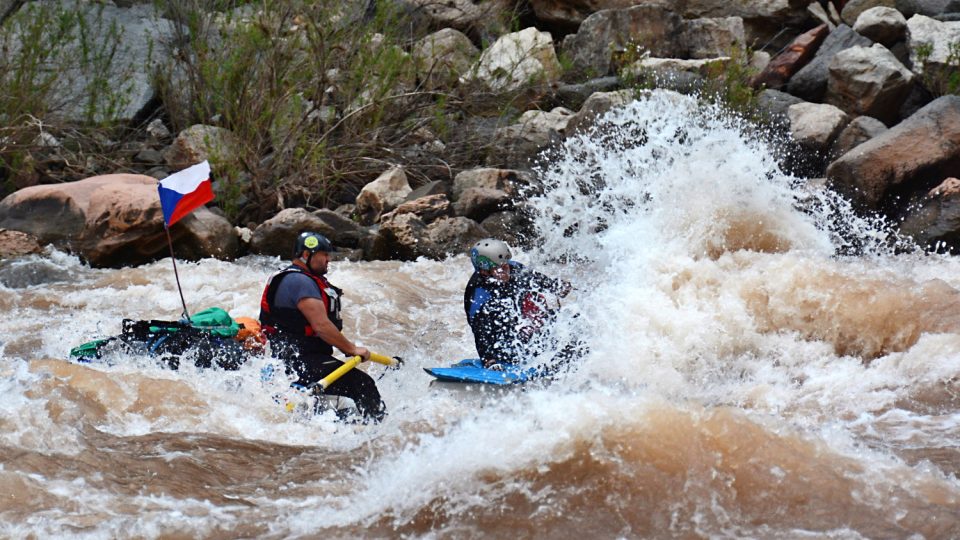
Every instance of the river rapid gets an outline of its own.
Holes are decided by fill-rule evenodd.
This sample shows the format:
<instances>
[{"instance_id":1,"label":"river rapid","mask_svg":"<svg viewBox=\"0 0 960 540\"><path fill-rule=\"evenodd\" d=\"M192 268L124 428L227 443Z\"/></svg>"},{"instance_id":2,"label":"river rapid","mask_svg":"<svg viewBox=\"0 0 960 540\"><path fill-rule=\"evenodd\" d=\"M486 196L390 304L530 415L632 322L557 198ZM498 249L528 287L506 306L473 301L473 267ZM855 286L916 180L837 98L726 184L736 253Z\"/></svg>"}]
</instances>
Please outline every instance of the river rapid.
<instances>
[{"instance_id":1,"label":"river rapid","mask_svg":"<svg viewBox=\"0 0 960 540\"><path fill-rule=\"evenodd\" d=\"M535 246L514 256L541 272L571 280L577 289L562 301L556 334L588 344L589 352L552 382L495 393L433 387L423 369L475 355L462 307L462 291L472 269L463 254L444 261L331 263L330 281L344 289L345 333L373 350L406 360L400 371L364 365L380 386L390 414L381 425L342 425L331 412L315 416L288 412L271 397L286 390L281 380L260 380L270 356L250 361L238 371L161 368L149 358L121 356L108 363L78 364L67 360L71 346L120 332L120 319L177 319L181 310L170 261L117 270L92 269L60 251L0 263L0 536L14 538L348 538L361 537L472 538L960 538L960 259L914 251L879 222L855 218L843 200L779 170L777 146L759 141L720 111L664 91L608 115L598 130L568 139L540 172L547 188L531 197L538 231ZM256 316L263 282L285 262L261 256L230 262L211 260L177 264L190 309L221 306L235 316Z\"/></svg>"}]
</instances>

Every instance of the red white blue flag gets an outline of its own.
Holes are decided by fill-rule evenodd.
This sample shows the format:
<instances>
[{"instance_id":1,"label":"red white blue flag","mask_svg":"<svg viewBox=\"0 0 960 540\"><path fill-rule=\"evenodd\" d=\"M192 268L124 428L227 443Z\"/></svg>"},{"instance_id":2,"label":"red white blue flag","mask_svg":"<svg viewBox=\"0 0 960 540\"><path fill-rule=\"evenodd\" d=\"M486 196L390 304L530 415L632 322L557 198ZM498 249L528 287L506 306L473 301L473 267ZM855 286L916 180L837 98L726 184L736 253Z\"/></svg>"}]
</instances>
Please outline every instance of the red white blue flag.
<instances>
[{"instance_id":1,"label":"red white blue flag","mask_svg":"<svg viewBox=\"0 0 960 540\"><path fill-rule=\"evenodd\" d=\"M210 179L210 167L207 161L198 164L171 175L161 181L158 187L165 225L169 227L194 210L212 200L214 196Z\"/></svg>"}]
</instances>

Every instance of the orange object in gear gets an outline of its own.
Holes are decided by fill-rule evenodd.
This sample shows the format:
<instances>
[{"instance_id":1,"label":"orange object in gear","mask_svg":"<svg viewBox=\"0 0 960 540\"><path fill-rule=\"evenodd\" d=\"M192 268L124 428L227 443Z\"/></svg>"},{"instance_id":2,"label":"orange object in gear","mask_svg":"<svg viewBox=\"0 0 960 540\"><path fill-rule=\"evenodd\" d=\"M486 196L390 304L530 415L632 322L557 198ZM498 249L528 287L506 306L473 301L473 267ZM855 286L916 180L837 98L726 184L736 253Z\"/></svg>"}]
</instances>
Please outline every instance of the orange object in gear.
<instances>
[{"instance_id":1,"label":"orange object in gear","mask_svg":"<svg viewBox=\"0 0 960 540\"><path fill-rule=\"evenodd\" d=\"M262 332L260 324L258 320L248 317L238 317L234 319L241 327L235 337L236 340L242 342L245 349L252 351L262 351L266 343L266 339Z\"/></svg>"}]
</instances>

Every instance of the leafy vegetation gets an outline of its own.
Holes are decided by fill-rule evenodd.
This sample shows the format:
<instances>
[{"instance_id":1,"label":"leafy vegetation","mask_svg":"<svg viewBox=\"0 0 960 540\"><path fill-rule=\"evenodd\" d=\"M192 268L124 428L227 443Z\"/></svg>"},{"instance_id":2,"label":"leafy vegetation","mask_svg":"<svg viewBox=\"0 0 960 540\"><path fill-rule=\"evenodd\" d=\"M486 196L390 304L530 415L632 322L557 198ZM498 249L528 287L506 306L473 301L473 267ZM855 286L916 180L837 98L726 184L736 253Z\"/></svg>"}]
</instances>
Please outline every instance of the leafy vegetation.
<instances>
[{"instance_id":1,"label":"leafy vegetation","mask_svg":"<svg viewBox=\"0 0 960 540\"><path fill-rule=\"evenodd\" d=\"M71 159L81 153L96 154L102 149L102 135L113 128L112 121L125 105L126 72L119 68L116 59L123 49L123 30L104 21L102 6L68 7L57 4L36 2L28 4L4 22L0 28L0 163L0 177L5 192L36 182L41 161L52 160L42 168L82 175L94 168L84 159ZM58 144L57 135L69 135L76 148L50 152Z\"/></svg>"},{"instance_id":2,"label":"leafy vegetation","mask_svg":"<svg viewBox=\"0 0 960 540\"><path fill-rule=\"evenodd\" d=\"M945 65L941 66L927 66L934 50L933 43L919 43L915 49L918 65L922 66L921 73L921 79L924 87L936 96L951 94L960 94L960 42L949 43Z\"/></svg>"},{"instance_id":3,"label":"leafy vegetation","mask_svg":"<svg viewBox=\"0 0 960 540\"><path fill-rule=\"evenodd\" d=\"M420 35L405 31L404 16L388 3L377 3L374 10L352 10L342 2L264 1L253 8L216 13L209 4L183 0L171 2L167 12L178 22L179 32L165 50L170 61L156 74L165 110L176 131L194 124L214 124L228 129L236 139L235 153L213 157L225 186L220 202L234 221L259 221L286 206L323 206L352 199L357 190L392 164L406 165L408 174L421 181L482 161L490 140L454 128L466 115L497 116L510 97L491 94L479 85L461 84L457 90L431 89L417 78L419 60L407 52ZM423 143L438 137L442 142L432 152L424 149Z\"/></svg>"}]
</instances>

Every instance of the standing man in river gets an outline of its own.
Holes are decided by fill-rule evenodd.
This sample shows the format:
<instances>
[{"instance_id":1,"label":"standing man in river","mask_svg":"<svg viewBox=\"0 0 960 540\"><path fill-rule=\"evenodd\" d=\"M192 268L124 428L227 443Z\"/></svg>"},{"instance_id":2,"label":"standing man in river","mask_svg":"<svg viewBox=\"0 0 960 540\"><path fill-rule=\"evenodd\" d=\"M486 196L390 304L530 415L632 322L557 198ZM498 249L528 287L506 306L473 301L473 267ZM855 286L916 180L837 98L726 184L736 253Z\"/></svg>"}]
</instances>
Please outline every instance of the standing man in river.
<instances>
[{"instance_id":1,"label":"standing man in river","mask_svg":"<svg viewBox=\"0 0 960 540\"><path fill-rule=\"evenodd\" d=\"M348 356L360 356L365 361L370 359L370 350L356 345L342 333L342 320L340 315L342 291L328 282L325 276L334 246L325 236L313 232L303 232L297 238L291 265L273 276L267 282L261 301L260 322L275 354L285 362L287 372L298 375L297 384L309 387L344 364L332 356L334 346ZM385 406L373 379L362 370L352 369L325 390L326 393L350 398L367 421L379 422L385 414Z\"/></svg>"}]
</instances>

